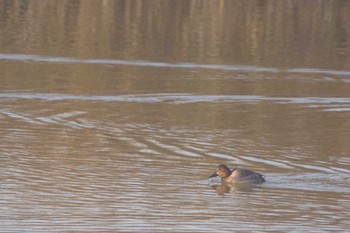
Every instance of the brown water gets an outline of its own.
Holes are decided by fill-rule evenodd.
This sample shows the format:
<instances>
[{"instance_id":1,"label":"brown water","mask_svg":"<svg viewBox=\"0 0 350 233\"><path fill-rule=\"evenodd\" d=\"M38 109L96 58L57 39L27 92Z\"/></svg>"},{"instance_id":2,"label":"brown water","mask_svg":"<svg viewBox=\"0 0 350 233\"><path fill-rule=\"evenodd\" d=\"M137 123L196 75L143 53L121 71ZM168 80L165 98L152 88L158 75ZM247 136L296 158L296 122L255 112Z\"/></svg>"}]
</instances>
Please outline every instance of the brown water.
<instances>
[{"instance_id":1,"label":"brown water","mask_svg":"<svg viewBox=\"0 0 350 233\"><path fill-rule=\"evenodd\" d=\"M0 1L0 232L186 232L281 231L302 232L347 231L350 223L350 5L348 1L94 1L13 1ZM264 174L267 182L259 187L209 186L207 178L221 162L233 167L245 167Z\"/></svg>"}]
</instances>

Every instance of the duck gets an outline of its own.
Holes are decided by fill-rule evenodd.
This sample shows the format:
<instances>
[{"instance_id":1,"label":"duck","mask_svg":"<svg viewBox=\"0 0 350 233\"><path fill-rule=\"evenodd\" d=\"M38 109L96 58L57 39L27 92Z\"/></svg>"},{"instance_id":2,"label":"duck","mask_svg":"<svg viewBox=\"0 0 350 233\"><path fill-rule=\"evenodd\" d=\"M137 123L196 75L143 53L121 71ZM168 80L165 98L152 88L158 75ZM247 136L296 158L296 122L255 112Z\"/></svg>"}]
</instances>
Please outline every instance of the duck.
<instances>
[{"instance_id":1,"label":"duck","mask_svg":"<svg viewBox=\"0 0 350 233\"><path fill-rule=\"evenodd\" d=\"M225 165L222 164L218 166L216 170L213 174L208 177L210 178L217 177L217 176L221 177L222 182L229 183L240 183L257 184L261 184L265 182L265 180L262 174L243 168L236 168L232 170L230 169Z\"/></svg>"}]
</instances>

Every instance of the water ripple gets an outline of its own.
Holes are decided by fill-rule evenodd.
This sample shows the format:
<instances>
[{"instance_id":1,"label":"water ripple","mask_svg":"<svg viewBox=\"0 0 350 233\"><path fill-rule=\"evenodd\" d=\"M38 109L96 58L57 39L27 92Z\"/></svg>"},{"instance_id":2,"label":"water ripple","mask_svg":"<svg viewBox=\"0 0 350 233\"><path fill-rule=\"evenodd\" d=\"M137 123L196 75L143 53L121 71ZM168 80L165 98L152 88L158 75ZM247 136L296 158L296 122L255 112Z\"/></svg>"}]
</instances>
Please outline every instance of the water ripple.
<instances>
[{"instance_id":1,"label":"water ripple","mask_svg":"<svg viewBox=\"0 0 350 233\"><path fill-rule=\"evenodd\" d=\"M346 76L350 75L350 71L328 70L302 68L284 69L264 67L253 66L221 65L203 64L185 63L173 63L159 62L139 60L125 60L103 59L84 59L65 57L57 57L45 56L30 54L0 54L0 60L7 60L24 61L39 62L62 63L84 63L91 64L114 65L141 66L149 67L170 68L195 69L210 69L219 70L234 71L257 72L264 72L275 73L286 72L290 73L317 74L322 74L335 75Z\"/></svg>"},{"instance_id":2,"label":"water ripple","mask_svg":"<svg viewBox=\"0 0 350 233\"><path fill-rule=\"evenodd\" d=\"M50 101L72 100L89 101L116 102L129 102L152 103L162 102L175 103L186 103L209 102L242 102L257 103L263 101L268 101L283 104L309 104L309 107L315 108L320 106L320 104L326 107L331 107L333 104L336 105L342 104L346 110L345 105L350 104L350 98L332 97L273 97L249 95L201 95L186 93L187 94L179 93L163 93L151 94L129 95L115 95L111 96L89 95L73 95L67 94L45 93L0 93L0 98L7 99L34 99Z\"/></svg>"}]
</instances>

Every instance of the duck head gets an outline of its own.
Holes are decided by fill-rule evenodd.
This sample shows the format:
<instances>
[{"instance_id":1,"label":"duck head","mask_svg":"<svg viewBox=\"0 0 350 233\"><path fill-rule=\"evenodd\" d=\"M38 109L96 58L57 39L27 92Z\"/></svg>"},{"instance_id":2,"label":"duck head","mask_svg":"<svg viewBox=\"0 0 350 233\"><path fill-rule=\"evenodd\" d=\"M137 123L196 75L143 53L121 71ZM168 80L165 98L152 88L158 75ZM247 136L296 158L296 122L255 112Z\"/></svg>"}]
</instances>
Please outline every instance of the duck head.
<instances>
[{"instance_id":1,"label":"duck head","mask_svg":"<svg viewBox=\"0 0 350 233\"><path fill-rule=\"evenodd\" d=\"M214 173L210 176L208 177L210 178L214 177L219 176L223 178L225 178L231 175L232 172L231 171L227 166L223 165L219 165Z\"/></svg>"}]
</instances>

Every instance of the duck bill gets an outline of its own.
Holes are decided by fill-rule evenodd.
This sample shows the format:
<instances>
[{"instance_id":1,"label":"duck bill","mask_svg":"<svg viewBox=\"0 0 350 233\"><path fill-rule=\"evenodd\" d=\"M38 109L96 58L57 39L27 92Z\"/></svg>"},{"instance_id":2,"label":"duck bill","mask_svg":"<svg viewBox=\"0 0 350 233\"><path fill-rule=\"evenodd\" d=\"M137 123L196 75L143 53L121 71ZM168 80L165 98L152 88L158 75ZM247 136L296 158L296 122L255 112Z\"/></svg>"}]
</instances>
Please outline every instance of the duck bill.
<instances>
[{"instance_id":1,"label":"duck bill","mask_svg":"<svg viewBox=\"0 0 350 233\"><path fill-rule=\"evenodd\" d=\"M218 176L216 172L213 173L213 174L208 177L209 178L215 177Z\"/></svg>"}]
</instances>

